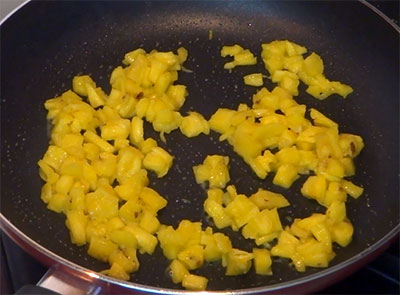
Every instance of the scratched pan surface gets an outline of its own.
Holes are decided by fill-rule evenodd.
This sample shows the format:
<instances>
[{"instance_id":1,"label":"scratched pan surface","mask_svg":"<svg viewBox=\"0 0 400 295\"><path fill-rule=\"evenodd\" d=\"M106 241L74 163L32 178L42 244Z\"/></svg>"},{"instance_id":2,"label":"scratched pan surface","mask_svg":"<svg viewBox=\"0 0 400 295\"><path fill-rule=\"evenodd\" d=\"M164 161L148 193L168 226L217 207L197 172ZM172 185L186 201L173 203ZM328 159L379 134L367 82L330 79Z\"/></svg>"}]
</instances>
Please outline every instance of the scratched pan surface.
<instances>
[{"instance_id":1,"label":"scratched pan surface","mask_svg":"<svg viewBox=\"0 0 400 295\"><path fill-rule=\"evenodd\" d=\"M327 270L309 269L304 273L297 273L285 260L277 259L273 265L274 276L256 276L253 271L238 277L226 277L219 263L208 264L194 273L208 275L210 290L233 290L260 287L266 291L273 287L284 288L309 280L315 280L335 272L344 276L353 265L382 250L384 246L399 230L399 145L398 32L379 15L361 2L346 1L306 2L225 2L95 2L35 2L24 6L1 26L1 212L4 217L30 238L45 248L76 265L98 271L108 267L85 254L87 248L71 245L63 216L47 211L40 199L41 182L36 163L42 156L48 143L48 133L43 102L69 89L74 74L90 74L97 83L109 92L108 80L112 69L121 64L124 53L137 48L164 50L174 50L183 45L190 53L185 65L192 73L180 72L178 82L187 86L189 94L181 112L196 110L208 118L219 107L236 108L239 103L250 103L256 89L242 84L242 75L259 71L266 73L260 58L255 66L236 68L230 75L222 68L226 60L218 56L222 45L240 44L260 57L260 43L286 38L322 55L327 77L351 84L355 91L345 100L335 95L324 101L315 100L305 93L302 85L298 102L322 111L340 124L340 131L358 134L364 138L366 147L356 161L357 175L350 179L365 187L365 194L357 201L350 199L348 203L348 215L355 228L354 241L344 249L334 248L337 255ZM203 213L202 204L205 198L205 190L194 182L192 166L201 163L207 154L224 154L230 157L231 182L241 193L250 194L260 187L284 193L293 206L279 210L284 226L295 217L304 217L314 212L324 212L323 208L300 196L299 190L305 178L300 179L288 191L272 185L271 176L263 181L259 180L225 142L218 142L218 133L187 139L177 130L167 136L167 144L161 143L157 134L146 124L145 135L157 138L159 144L175 155L174 164L166 177L159 179L150 174L151 186L168 200L168 206L160 212L159 218L162 223L176 226L183 218L213 226ZM132 277L131 282L146 286L166 288L177 288L164 273L168 263L158 247L154 255L140 255L141 267ZM250 251L253 245L230 230L224 230L231 238L235 247ZM213 38L209 40L209 30L213 30ZM267 80L266 85L270 90L273 85Z\"/></svg>"}]
</instances>

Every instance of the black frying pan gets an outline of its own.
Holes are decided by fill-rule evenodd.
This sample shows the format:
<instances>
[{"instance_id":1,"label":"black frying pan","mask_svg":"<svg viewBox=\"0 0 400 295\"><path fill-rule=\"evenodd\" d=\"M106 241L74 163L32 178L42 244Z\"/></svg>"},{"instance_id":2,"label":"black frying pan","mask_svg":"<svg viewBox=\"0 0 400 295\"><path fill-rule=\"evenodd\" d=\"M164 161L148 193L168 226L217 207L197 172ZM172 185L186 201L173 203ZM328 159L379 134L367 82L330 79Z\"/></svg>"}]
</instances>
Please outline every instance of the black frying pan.
<instances>
[{"instance_id":1,"label":"black frying pan","mask_svg":"<svg viewBox=\"0 0 400 295\"><path fill-rule=\"evenodd\" d=\"M380 252L399 231L399 31L363 2L347 1L295 2L247 1L111 2L33 1L20 9L1 25L1 228L33 255L46 264L57 263L82 273L83 268L99 271L108 267L88 256L85 247L76 247L70 243L63 216L47 210L39 197L42 182L39 178L36 162L41 158L48 144L48 133L43 102L70 88L72 77L78 74L88 74L108 92L110 70L120 64L124 53L136 48L170 50L183 46L189 50L189 59L184 65L194 73L179 73L179 83L187 85L189 95L182 111L197 110L208 118L219 107L236 108L241 101L249 103L255 88L244 86L241 79L244 74L265 70L260 58L261 43L279 39L287 39L303 45L323 56L327 77L351 84L355 91L345 100L335 95L324 101L313 99L300 86L299 102L318 109L340 123L340 131L362 135L366 146L356 161L357 175L351 179L365 188L365 194L358 200L350 199L347 204L348 215L355 228L354 240L347 248L334 248L337 255L328 269L309 269L304 273L297 273L286 261L278 260L273 265L274 276L257 276L251 271L246 275L235 277L224 276L224 269L217 264L210 264L197 271L209 278L208 290L239 290L244 293L276 291L306 292L316 290L354 271ZM201 162L207 154L225 154L231 158L231 178L240 193L250 194L260 187L283 193L293 205L280 211L283 224L289 224L284 216L305 217L314 212L325 212L314 201L301 197L299 190L305 178L300 179L287 191L273 185L270 176L264 181L259 180L225 142L218 143L218 133L189 139L176 131L167 136L167 144L159 143L176 157L173 166L166 178L158 179L152 175L150 185L168 199L169 204L159 215L160 222L176 226L182 218L208 223L202 208L205 192L194 180L192 166ZM128 288L167 293L169 288L179 288L164 274L168 263L158 247L154 255L140 255L141 269L132 275L131 285L104 277L99 280ZM260 61L256 66L236 68L230 75L222 68L226 60L219 57L220 46L238 43L256 53ZM250 251L253 244L230 230L225 230L236 247ZM158 139L158 135L147 125L144 134ZM209 30L213 30L213 39L208 39ZM271 90L272 85L268 80L265 85Z\"/></svg>"}]
</instances>

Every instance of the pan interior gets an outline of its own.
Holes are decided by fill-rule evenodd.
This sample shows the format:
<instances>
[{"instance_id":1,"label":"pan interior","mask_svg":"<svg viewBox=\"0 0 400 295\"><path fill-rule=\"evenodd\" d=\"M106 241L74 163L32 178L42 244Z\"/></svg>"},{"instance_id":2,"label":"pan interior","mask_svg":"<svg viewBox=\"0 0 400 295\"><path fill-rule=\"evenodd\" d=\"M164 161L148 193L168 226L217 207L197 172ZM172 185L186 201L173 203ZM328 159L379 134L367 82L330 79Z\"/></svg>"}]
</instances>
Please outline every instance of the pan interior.
<instances>
[{"instance_id":1,"label":"pan interior","mask_svg":"<svg viewBox=\"0 0 400 295\"><path fill-rule=\"evenodd\" d=\"M351 84L356 91L345 100L334 95L325 101L317 101L306 94L303 87L297 101L318 109L340 124L340 131L362 135L367 146L357 160L357 175L351 179L365 187L365 194L358 200L348 200L348 214L355 227L354 241L345 249L335 249L337 256L331 265L338 264L356 255L381 239L399 223L399 191L398 182L399 168L398 33L367 7L357 2L310 2L236 1L142 2L132 1L34 2L25 6L1 26L1 212L24 233L53 252L79 265L99 271L108 267L85 254L87 248L71 245L63 216L47 210L40 199L41 182L36 163L42 156L48 144L48 128L43 102L69 89L74 75L89 73L99 85L109 92L108 80L112 69L121 64L124 53L137 48L164 50L175 50L183 45L189 52L189 59L184 65L194 73L180 72L178 83L186 85L189 94L181 113L193 110L200 112L207 118L219 107L236 108L239 103L250 103L256 89L242 84L243 75L256 72L266 72L260 59L261 43L279 39L287 39L303 45L322 56L325 63L325 73L331 79ZM231 184L235 184L240 193L251 194L261 187L283 193L293 205L280 211L283 225L288 224L291 218L307 216L314 212L324 212L323 208L299 195L299 190L305 178L296 182L290 190L282 190L272 184L271 175L264 181L259 180L225 142L218 142L218 133L189 139L176 131L167 136L167 144L163 144L156 133L146 124L145 136L154 138L175 157L171 172L162 180L150 175L151 186L170 202L158 217L162 223L176 225L184 218L211 226L202 209L206 191L194 181L192 166L201 163L207 154L224 154L230 157ZM245 276L227 277L219 263L210 263L196 272L209 277L209 290L238 289L269 285L305 277L320 270L311 269L299 274L285 260L277 259L273 266L274 276L257 276L251 271ZM176 288L164 272L168 264L158 247L154 255L140 255L141 269L132 276L132 282L161 287ZM257 66L237 68L230 74L223 69L224 60L219 55L220 47L237 43L248 48L260 58ZM231 230L222 230L230 236L235 247L250 251L253 245ZM267 81L266 87L271 89L273 85ZM208 39L210 29L214 38Z\"/></svg>"}]
</instances>

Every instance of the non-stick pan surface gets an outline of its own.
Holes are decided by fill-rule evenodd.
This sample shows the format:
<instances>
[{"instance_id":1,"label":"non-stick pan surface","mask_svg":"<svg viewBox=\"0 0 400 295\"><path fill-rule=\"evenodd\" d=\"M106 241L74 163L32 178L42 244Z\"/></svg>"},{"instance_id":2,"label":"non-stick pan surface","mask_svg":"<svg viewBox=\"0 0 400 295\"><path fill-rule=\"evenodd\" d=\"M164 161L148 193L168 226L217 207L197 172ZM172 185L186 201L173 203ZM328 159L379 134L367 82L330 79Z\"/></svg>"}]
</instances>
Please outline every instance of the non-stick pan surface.
<instances>
[{"instance_id":1,"label":"non-stick pan surface","mask_svg":"<svg viewBox=\"0 0 400 295\"><path fill-rule=\"evenodd\" d=\"M182 45L189 50L189 58L185 65L192 73L180 72L178 82L187 86L189 94L181 113L196 109L208 118L219 107L235 108L242 102L250 104L256 89L243 85L242 75L255 72L266 72L260 58L260 44L279 39L287 39L303 45L323 56L326 76L352 85L355 91L346 100L334 95L323 102L307 96L302 86L297 101L318 109L340 124L340 131L362 135L366 146L356 161L357 175L350 179L365 187L365 194L358 200L350 199L347 204L348 215L355 228L354 240L347 248L334 248L337 255L327 270L309 269L304 273L297 273L285 260L279 259L273 263L274 276L256 276L252 270L246 275L235 277L224 276L224 270L218 263L206 265L195 273L207 275L210 290L219 290L264 287L280 284L284 287L298 279L314 279L332 272L343 272L345 268L375 251L399 232L399 32L363 3L350 1L297 2L245 1L112 2L98 1L52 1L38 2L34 1L24 6L1 26L1 213L27 236L54 253L80 266L98 271L105 269L106 265L88 256L85 247L72 246L62 215L48 211L40 199L41 180L38 175L37 161L42 157L49 140L44 101L70 89L73 76L79 74L90 74L97 83L109 92L108 80L112 69L120 64L125 53L139 47L149 50L175 50ZM324 212L324 208L300 195L299 190L305 178L298 180L289 191L272 185L272 176L263 181L258 179L227 143L218 141L218 133L189 139L176 131L167 136L167 144L159 143L175 156L173 167L166 177L159 179L151 175L151 186L168 200L168 206L160 212L159 218L162 223L176 226L183 217L212 226L203 212L202 206L206 191L194 181L192 166L201 163L207 154L221 154L230 156L231 181L241 193L250 194L260 187L283 193L293 205L279 211L284 225L296 217L305 217L314 212ZM166 288L177 288L164 273L168 263L158 247L154 255L140 255L141 266L138 272L133 274L131 282ZM237 68L230 74L223 69L224 59L219 56L220 47L236 43L250 49L259 57L257 66ZM253 244L230 230L224 230L231 238L235 247L250 251ZM146 125L145 136L160 137ZM267 80L266 85L270 90L274 85ZM213 31L213 38L209 40L209 30Z\"/></svg>"}]
</instances>

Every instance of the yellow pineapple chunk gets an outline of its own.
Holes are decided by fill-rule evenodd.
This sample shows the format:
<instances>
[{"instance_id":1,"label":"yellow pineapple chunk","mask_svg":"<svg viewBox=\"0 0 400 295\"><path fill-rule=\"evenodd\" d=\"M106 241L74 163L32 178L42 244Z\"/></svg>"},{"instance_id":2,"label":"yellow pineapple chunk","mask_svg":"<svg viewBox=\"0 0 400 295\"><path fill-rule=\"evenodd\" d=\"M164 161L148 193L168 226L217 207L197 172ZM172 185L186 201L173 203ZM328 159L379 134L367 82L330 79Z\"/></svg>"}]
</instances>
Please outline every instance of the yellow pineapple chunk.
<instances>
[{"instance_id":1,"label":"yellow pineapple chunk","mask_svg":"<svg viewBox=\"0 0 400 295\"><path fill-rule=\"evenodd\" d=\"M181 123L179 127L182 133L183 134L188 137L193 137L197 136L202 133L208 135L210 131L209 123L206 121L202 115L196 112L190 112L189 111L188 116L183 117Z\"/></svg>"},{"instance_id":2,"label":"yellow pineapple chunk","mask_svg":"<svg viewBox=\"0 0 400 295\"><path fill-rule=\"evenodd\" d=\"M242 78L244 79L244 84L252 86L262 86L263 84L263 77L261 73L256 73L252 74L246 75Z\"/></svg>"},{"instance_id":3,"label":"yellow pineapple chunk","mask_svg":"<svg viewBox=\"0 0 400 295\"><path fill-rule=\"evenodd\" d=\"M286 198L281 194L266 190L260 188L256 193L252 194L249 198L249 200L253 202L260 210L278 208L286 207L290 205L290 204Z\"/></svg>"},{"instance_id":4,"label":"yellow pineapple chunk","mask_svg":"<svg viewBox=\"0 0 400 295\"><path fill-rule=\"evenodd\" d=\"M301 189L301 192L303 196L317 200L319 203L323 203L325 198L325 195L327 187L327 182L325 177L323 176L311 176L307 178L307 179L304 183Z\"/></svg>"},{"instance_id":5,"label":"yellow pineapple chunk","mask_svg":"<svg viewBox=\"0 0 400 295\"><path fill-rule=\"evenodd\" d=\"M102 261L107 262L109 257L118 247L116 244L109 240L105 238L97 236L93 236L90 240L88 251L88 254L93 257Z\"/></svg>"},{"instance_id":6,"label":"yellow pineapple chunk","mask_svg":"<svg viewBox=\"0 0 400 295\"><path fill-rule=\"evenodd\" d=\"M208 279L202 276L192 274L188 274L182 278L182 285L185 289L198 291L205 290L207 287Z\"/></svg>"},{"instance_id":7,"label":"yellow pineapple chunk","mask_svg":"<svg viewBox=\"0 0 400 295\"><path fill-rule=\"evenodd\" d=\"M298 175L298 168L295 166L291 164L282 164L278 169L274 177L273 182L276 185L278 185L284 188L289 188L295 180L297 180L299 176Z\"/></svg>"},{"instance_id":8,"label":"yellow pineapple chunk","mask_svg":"<svg viewBox=\"0 0 400 295\"><path fill-rule=\"evenodd\" d=\"M272 275L272 271L271 268L272 262L269 251L266 249L253 248L254 264L256 274L263 275Z\"/></svg>"},{"instance_id":9,"label":"yellow pineapple chunk","mask_svg":"<svg viewBox=\"0 0 400 295\"><path fill-rule=\"evenodd\" d=\"M252 202L244 195L239 195L230 203L229 203L225 210L227 214L231 217L237 227L239 228L243 226L248 222L255 216L258 214L259 210L257 206Z\"/></svg>"},{"instance_id":10,"label":"yellow pineapple chunk","mask_svg":"<svg viewBox=\"0 0 400 295\"><path fill-rule=\"evenodd\" d=\"M254 256L253 254L242 250L237 249L233 249L228 252L227 257L226 275L230 276L237 275L246 274L250 269L252 264L252 260Z\"/></svg>"},{"instance_id":11,"label":"yellow pineapple chunk","mask_svg":"<svg viewBox=\"0 0 400 295\"><path fill-rule=\"evenodd\" d=\"M179 261L180 261L184 264L187 269L192 270L199 268L203 265L204 259L203 247L200 245L193 245L179 252L177 257Z\"/></svg>"},{"instance_id":12,"label":"yellow pineapple chunk","mask_svg":"<svg viewBox=\"0 0 400 295\"><path fill-rule=\"evenodd\" d=\"M154 171L159 178L160 178L166 175L172 165L173 157L166 151L163 148L159 147L154 147L150 152L146 154L143 160L143 165L146 169Z\"/></svg>"},{"instance_id":13,"label":"yellow pineapple chunk","mask_svg":"<svg viewBox=\"0 0 400 295\"><path fill-rule=\"evenodd\" d=\"M208 181L210 188L224 188L226 184L230 179L228 168L229 158L225 156L215 155L208 155L204 161L203 164L193 167L194 174L196 179L196 182L200 184L201 183Z\"/></svg>"},{"instance_id":14,"label":"yellow pineapple chunk","mask_svg":"<svg viewBox=\"0 0 400 295\"><path fill-rule=\"evenodd\" d=\"M188 275L189 273L188 269L187 269L183 263L176 259L174 259L169 266L169 270L168 272L174 283L180 283L183 281L184 277Z\"/></svg>"}]
</instances>

